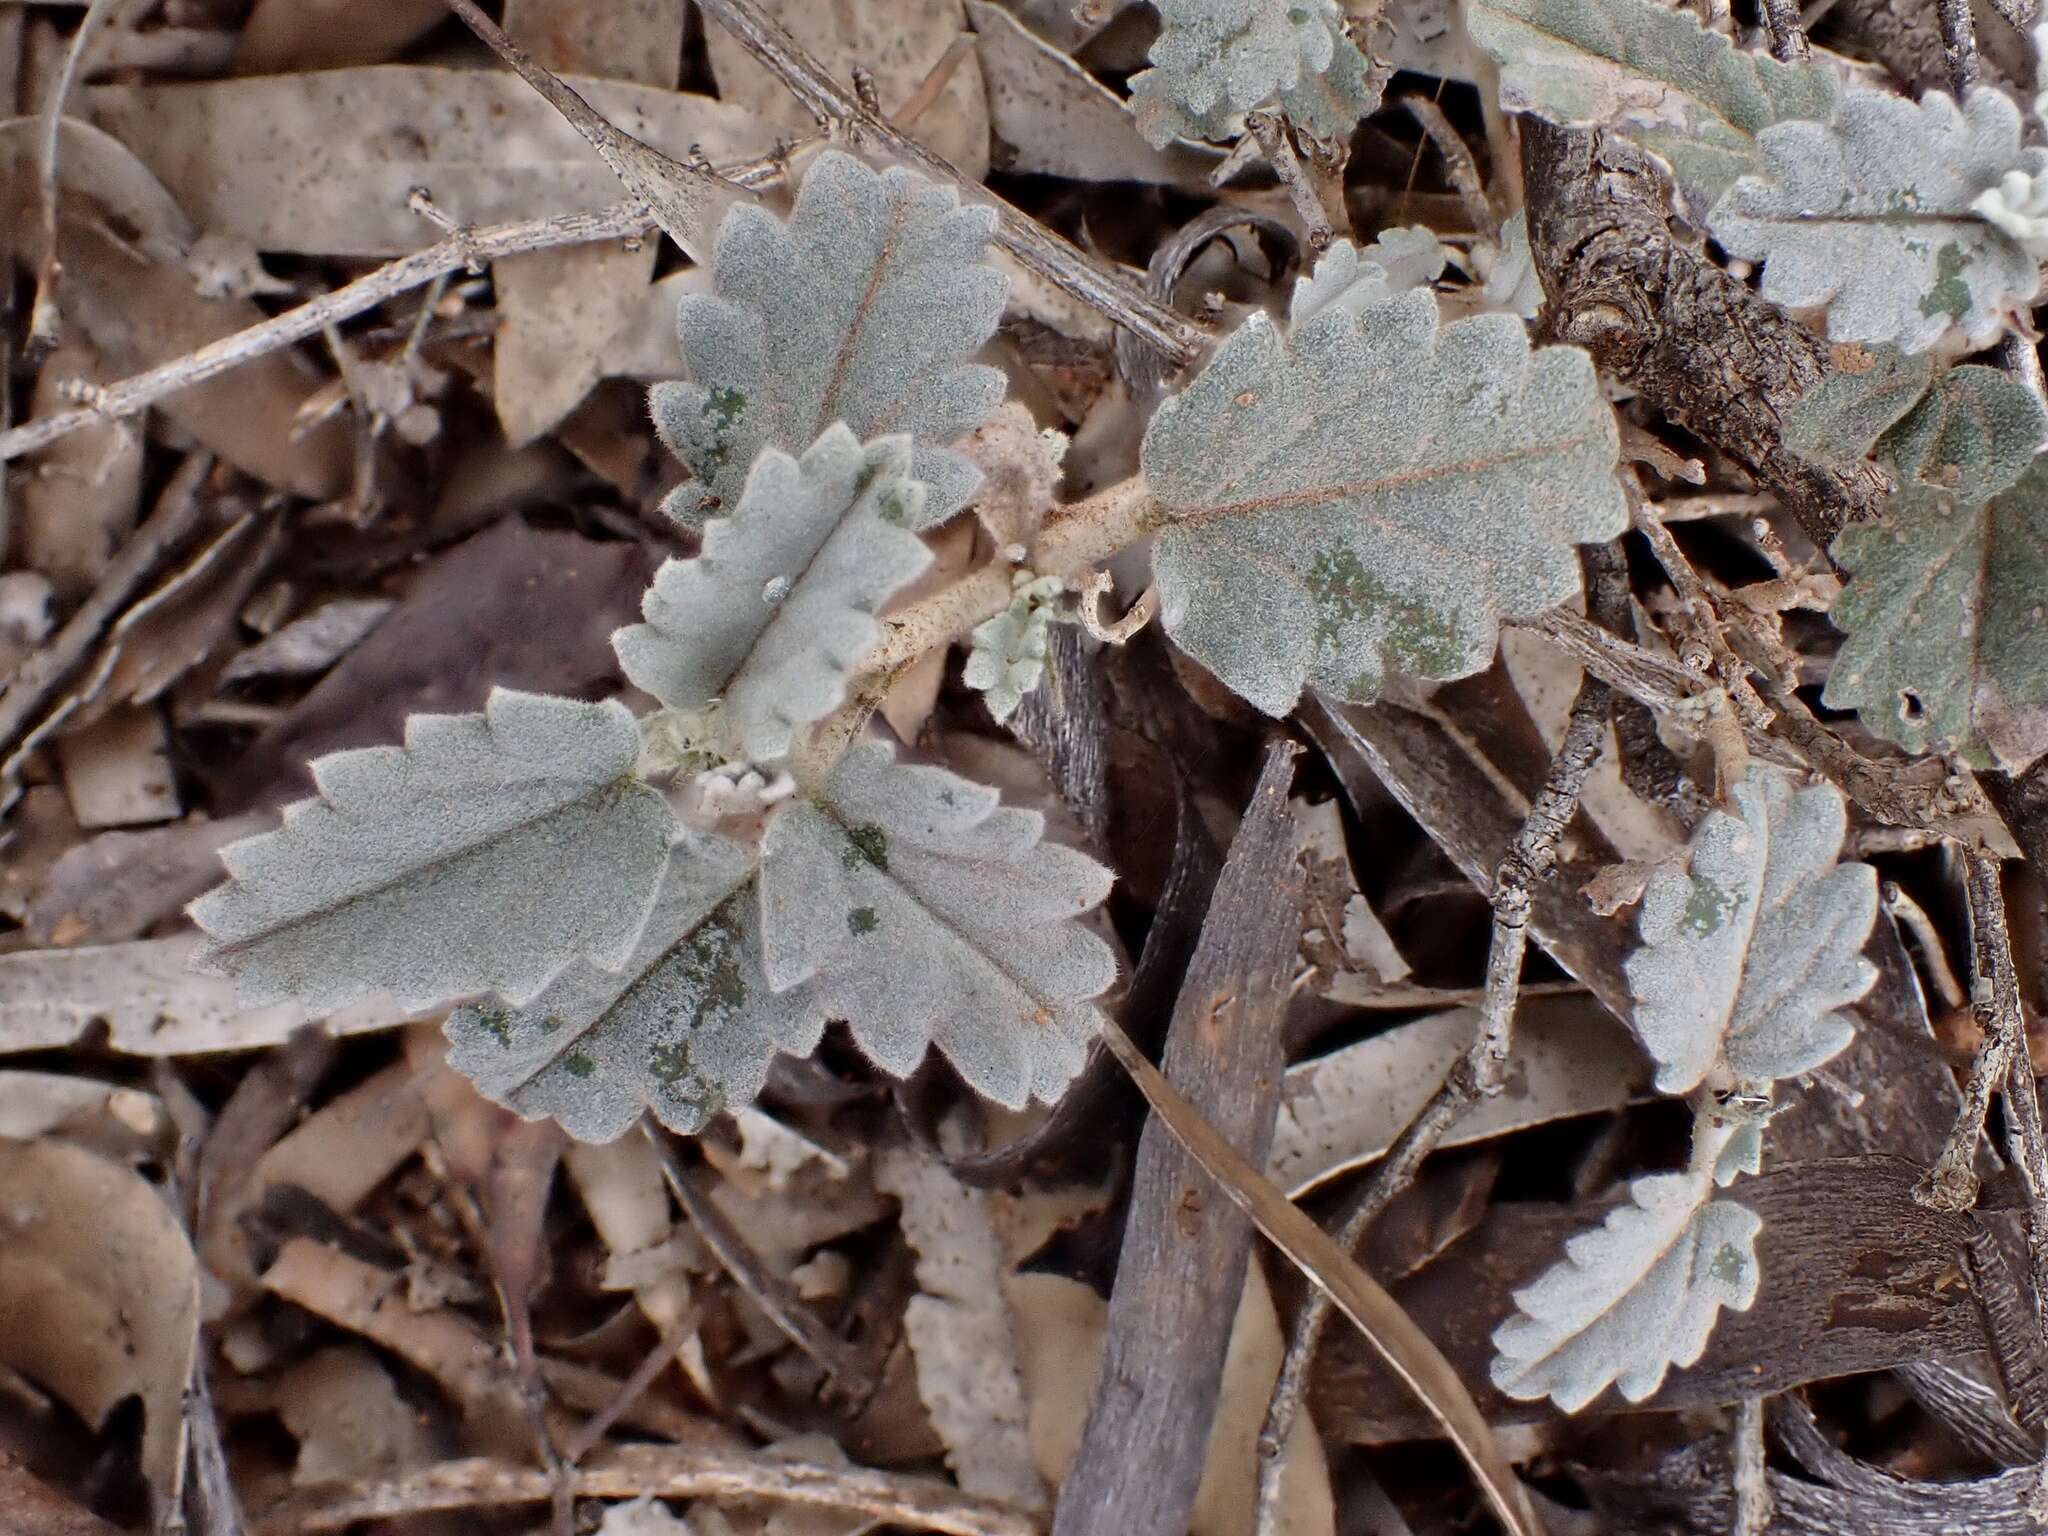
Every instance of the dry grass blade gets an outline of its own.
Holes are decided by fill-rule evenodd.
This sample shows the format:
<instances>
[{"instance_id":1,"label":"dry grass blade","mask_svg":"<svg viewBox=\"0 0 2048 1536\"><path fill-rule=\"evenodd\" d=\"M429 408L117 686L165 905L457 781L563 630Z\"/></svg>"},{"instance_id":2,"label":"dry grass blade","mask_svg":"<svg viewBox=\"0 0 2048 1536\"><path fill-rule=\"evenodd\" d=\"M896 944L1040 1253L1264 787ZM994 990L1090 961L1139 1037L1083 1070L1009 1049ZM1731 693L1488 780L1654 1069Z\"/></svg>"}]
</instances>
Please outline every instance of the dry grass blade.
<instances>
[{"instance_id":1,"label":"dry grass blade","mask_svg":"<svg viewBox=\"0 0 2048 1536\"><path fill-rule=\"evenodd\" d=\"M1515 1536L1541 1536L1541 1528L1513 1470L1468 1391L1443 1355L1386 1291L1271 1183L1223 1140L1142 1054L1114 1022L1104 1021L1103 1038L1168 1129L1262 1231L1312 1283L1324 1290L1432 1416L1470 1467L1502 1523Z\"/></svg>"}]
</instances>

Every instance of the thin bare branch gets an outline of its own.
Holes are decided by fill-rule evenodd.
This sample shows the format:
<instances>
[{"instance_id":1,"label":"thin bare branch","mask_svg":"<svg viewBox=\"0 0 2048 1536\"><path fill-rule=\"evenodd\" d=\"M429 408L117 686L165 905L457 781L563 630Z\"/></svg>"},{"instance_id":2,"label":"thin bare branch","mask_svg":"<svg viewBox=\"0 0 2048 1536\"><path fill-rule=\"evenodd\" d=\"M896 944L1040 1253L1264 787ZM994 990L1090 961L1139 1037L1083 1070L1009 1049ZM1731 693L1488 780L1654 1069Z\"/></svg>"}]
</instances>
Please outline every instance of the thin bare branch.
<instances>
[{"instance_id":1,"label":"thin bare branch","mask_svg":"<svg viewBox=\"0 0 2048 1536\"><path fill-rule=\"evenodd\" d=\"M961 173L941 157L871 111L754 0L700 0L700 10L727 30L784 84L804 107L836 133L873 144L956 186L967 199L994 206L998 218L995 242L1031 270L1134 334L1180 367L1192 361L1212 339L1205 329L1150 298L1134 280L1102 263Z\"/></svg>"},{"instance_id":2,"label":"thin bare branch","mask_svg":"<svg viewBox=\"0 0 2048 1536\"><path fill-rule=\"evenodd\" d=\"M1951 95L1960 102L1980 78L1981 72L1971 0L1936 0Z\"/></svg>"},{"instance_id":3,"label":"thin bare branch","mask_svg":"<svg viewBox=\"0 0 2048 1536\"><path fill-rule=\"evenodd\" d=\"M572 1492L581 1498L754 1499L863 1514L878 1523L938 1532L945 1536L1040 1536L1042 1526L1027 1513L930 1478L799 1462L763 1453L678 1445L626 1444L596 1452L572 1473ZM390 1480L335 1483L297 1493L267 1511L253 1526L254 1536L302 1536L343 1530L361 1522L388 1521L437 1511L476 1510L546 1503L553 1492L548 1474L541 1469L480 1458L442 1462L417 1474Z\"/></svg>"},{"instance_id":4,"label":"thin bare branch","mask_svg":"<svg viewBox=\"0 0 2048 1536\"><path fill-rule=\"evenodd\" d=\"M1283 112L1254 111L1246 114L1246 123L1302 223L1309 251L1318 254L1328 249L1334 238L1333 222L1296 151L1290 125Z\"/></svg>"},{"instance_id":5,"label":"thin bare branch","mask_svg":"<svg viewBox=\"0 0 2048 1536\"><path fill-rule=\"evenodd\" d=\"M1480 1024L1471 1045L1381 1161L1342 1220L1334 1240L1343 1253L1353 1253L1394 1198L1412 1183L1425 1159L1473 1104L1500 1093L1512 1044L1512 1028L1526 948L1533 886L1555 868L1558 842L1575 812L1586 780L1606 740L1614 691L1590 673L1583 676L1571 709L1564 738L1517 837L1498 866L1489 898L1494 914ZM1277 1536L1284 1513L1281 1495L1284 1452L1298 1416L1313 1358L1328 1322L1332 1302L1324 1291L1313 1290L1298 1311L1260 1432L1256 1528L1258 1536Z\"/></svg>"},{"instance_id":6,"label":"thin bare branch","mask_svg":"<svg viewBox=\"0 0 2048 1536\"><path fill-rule=\"evenodd\" d=\"M1443 161L1448 178L1462 201L1476 233L1491 237L1500 221L1481 179L1471 150L1436 101L1428 96L1415 94L1403 98L1401 103L1428 137Z\"/></svg>"}]
</instances>

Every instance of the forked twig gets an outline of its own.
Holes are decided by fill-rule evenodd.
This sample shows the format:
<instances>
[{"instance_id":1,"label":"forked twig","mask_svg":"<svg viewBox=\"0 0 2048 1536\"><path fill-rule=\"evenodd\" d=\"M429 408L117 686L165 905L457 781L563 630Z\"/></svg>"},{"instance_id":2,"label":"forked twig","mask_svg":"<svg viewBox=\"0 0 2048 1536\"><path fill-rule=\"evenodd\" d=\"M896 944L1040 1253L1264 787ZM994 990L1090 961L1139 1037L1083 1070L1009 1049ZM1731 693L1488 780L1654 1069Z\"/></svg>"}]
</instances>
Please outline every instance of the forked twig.
<instances>
[{"instance_id":1,"label":"forked twig","mask_svg":"<svg viewBox=\"0 0 2048 1536\"><path fill-rule=\"evenodd\" d=\"M1471 1045L1380 1162L1339 1225L1334 1242L1346 1255L1354 1252L1391 1201L1412 1183L1425 1159L1472 1105L1500 1092L1509 1055L1534 886L1555 867L1558 842L1576 810L1585 783L1605 741L1614 692L1588 672L1573 701L1564 738L1519 834L1499 863L1489 898L1494 914L1480 1024ZM1310 1366L1328 1321L1331 1299L1319 1288L1307 1294L1296 1316L1258 1440L1259 1468L1255 1528L1259 1536L1275 1536L1281 1527L1283 1457L1305 1393Z\"/></svg>"}]
</instances>

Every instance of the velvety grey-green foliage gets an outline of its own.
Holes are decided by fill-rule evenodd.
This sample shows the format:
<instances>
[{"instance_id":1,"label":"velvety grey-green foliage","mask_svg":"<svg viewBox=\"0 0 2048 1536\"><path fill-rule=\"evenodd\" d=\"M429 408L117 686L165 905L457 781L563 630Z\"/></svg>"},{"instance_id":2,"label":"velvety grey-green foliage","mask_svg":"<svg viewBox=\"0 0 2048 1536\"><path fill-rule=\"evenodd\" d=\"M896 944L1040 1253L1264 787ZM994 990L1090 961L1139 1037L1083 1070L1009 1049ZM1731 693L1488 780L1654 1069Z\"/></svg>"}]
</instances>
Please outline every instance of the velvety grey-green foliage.
<instances>
[{"instance_id":1,"label":"velvety grey-green foliage","mask_svg":"<svg viewBox=\"0 0 2048 1536\"><path fill-rule=\"evenodd\" d=\"M802 1054L814 1048L825 1022L807 986L773 994L761 969L756 859L752 851L723 838L685 830L679 834L652 916L633 956L615 973L576 963L523 1008L488 1002L462 1007L448 1020L449 1064L473 1078L483 1095L531 1119L554 1117L581 1141L606 1142L628 1130L646 1108L677 1133L695 1133L724 1106L745 1104L759 1092L776 1050Z\"/></svg>"},{"instance_id":2,"label":"velvety grey-green foliage","mask_svg":"<svg viewBox=\"0 0 2048 1536\"><path fill-rule=\"evenodd\" d=\"M1177 136L1221 140L1236 137L1247 110L1278 105L1294 123L1323 139L1343 139L1380 99L1368 82L1366 60L1344 30L1342 14L1332 0L1155 0L1162 29L1147 55L1154 67L1131 78L1132 108L1140 131L1157 148Z\"/></svg>"},{"instance_id":3,"label":"velvety grey-green foliage","mask_svg":"<svg viewBox=\"0 0 2048 1536\"><path fill-rule=\"evenodd\" d=\"M1688 1366L1699 1358L1722 1308L1746 1311L1758 1293L1759 1273L1754 1247L1761 1220L1739 1203L1711 1198L1712 1184L1706 1175L1686 1173L1648 1176L1630 1184L1631 1202L1612 1209L1601 1226L1569 1239L1564 1259L1514 1296L1520 1311L1494 1331L1493 1383L1507 1396L1527 1401L1549 1396L1565 1412L1577 1411L1615 1383L1628 1401L1642 1401L1657 1390L1671 1365Z\"/></svg>"},{"instance_id":4,"label":"velvety grey-green foliage","mask_svg":"<svg viewBox=\"0 0 2048 1536\"><path fill-rule=\"evenodd\" d=\"M1786 446L1807 456L1832 463L1851 463L1871 455L1881 436L1914 409L1935 381L1934 358L1924 353L1909 355L1892 345L1859 348L1845 344L1836 349L1836 368L1798 399L1783 416L1781 436Z\"/></svg>"},{"instance_id":5,"label":"velvety grey-green foliage","mask_svg":"<svg viewBox=\"0 0 2048 1536\"><path fill-rule=\"evenodd\" d=\"M861 742L839 762L821 791L781 807L765 831L761 880L766 975L777 990L812 983L824 1013L847 1021L856 1041L888 1072L907 1076L935 1043L976 1091L1009 1107L1057 1096L1079 1068L1099 1019L1093 1000L1115 979L1114 955L1102 940L1076 919L1105 899L1111 872L1075 850L1041 842L1043 819L1038 813L999 806L996 792L938 768L898 765L886 745Z\"/></svg>"},{"instance_id":6,"label":"velvety grey-green foliage","mask_svg":"<svg viewBox=\"0 0 2048 1536\"><path fill-rule=\"evenodd\" d=\"M1764 262L1761 290L1767 299L1794 308L1826 306L1828 334L1839 339L1894 343L1910 354L1928 349L1954 331L1974 347L1989 343L2012 310L2032 298L2041 284L2036 262L2019 244L1972 212L1972 203L2014 169L2036 172L2048 165L2048 151L2021 148L2021 111L2007 96L1986 87L1973 90L1962 107L1938 92L1913 102L1886 92L1861 88L1845 92L1832 122L1783 122L1760 132L1761 174L1738 180L1709 215L1712 233L1733 255Z\"/></svg>"},{"instance_id":7,"label":"velvety grey-green foliage","mask_svg":"<svg viewBox=\"0 0 2048 1536\"><path fill-rule=\"evenodd\" d=\"M1048 605L1064 587L1058 578L1029 578L1020 572L1010 607L972 630L970 652L962 671L962 682L982 692L992 717L1000 723L1007 720L1042 680L1048 651L1051 614Z\"/></svg>"},{"instance_id":8,"label":"velvety grey-green foliage","mask_svg":"<svg viewBox=\"0 0 2048 1536\"><path fill-rule=\"evenodd\" d=\"M2048 420L2029 389L1998 369L1975 364L1957 367L1940 376L1934 387L1878 442L1877 454L1892 463L1901 477L1943 489L1963 502L1981 501L2011 488L2032 464L2048 432Z\"/></svg>"},{"instance_id":9,"label":"velvety grey-green foliage","mask_svg":"<svg viewBox=\"0 0 2048 1536\"><path fill-rule=\"evenodd\" d=\"M1785 416L1783 434L1786 445L1827 462L1846 463L1874 456L1891 464L1906 480L1921 480L1965 500L1983 500L2013 485L2041 448L2048 424L2030 391L2000 370L1973 364L1938 372L1930 354L1908 355L1889 345L1861 348L1846 345L1836 348L1838 368L1800 399Z\"/></svg>"},{"instance_id":10,"label":"velvety grey-green foliage","mask_svg":"<svg viewBox=\"0 0 2048 1536\"><path fill-rule=\"evenodd\" d=\"M1288 336L1259 314L1233 334L1185 391L1161 405L1142 442L1144 475L1173 518L1153 552L1165 629L1182 647L1244 698L1276 717L1290 711L1305 685L1361 701L1377 695L1389 670L1439 679L1467 675L1489 664L1500 618L1535 614L1572 597L1580 583L1573 543L1617 537L1627 520L1614 472L1618 432L1585 353L1565 346L1532 351L1520 320L1487 315L1442 327L1431 295L1411 291L1356 313L1341 303L1323 308Z\"/></svg>"},{"instance_id":11,"label":"velvety grey-green foliage","mask_svg":"<svg viewBox=\"0 0 2048 1536\"><path fill-rule=\"evenodd\" d=\"M1466 15L1471 38L1500 68L1500 104L1509 111L1526 111L1567 126L1613 128L1670 164L1683 199L1695 216L1702 215L1735 180L1758 163L1757 135L1771 125L1791 119L1827 119L1838 95L1831 72L1818 61L1786 64L1736 46L1726 35L1703 28L1692 9L1655 0L1473 0Z\"/></svg>"},{"instance_id":12,"label":"velvety grey-green foliage","mask_svg":"<svg viewBox=\"0 0 2048 1536\"><path fill-rule=\"evenodd\" d=\"M618 630L612 640L627 678L674 709L695 710L723 697L723 718L737 755L765 762L787 754L795 730L825 717L843 701L847 679L880 637L875 611L930 564L931 552L910 529L921 522L927 487L909 476L914 451L907 436L884 437L864 447L844 425L834 423L796 460L774 448L762 450L732 515L708 521L697 558L665 561L642 601L646 622Z\"/></svg>"},{"instance_id":13,"label":"velvety grey-green foliage","mask_svg":"<svg viewBox=\"0 0 2048 1536\"><path fill-rule=\"evenodd\" d=\"M991 336L1003 310L1004 278L981 259L995 218L989 208L961 206L954 191L901 168L877 173L846 154L828 151L810 167L787 225L759 206L741 205L726 216L712 263L715 294L683 297L677 323L692 382L656 385L650 397L656 427L695 477L669 499L670 512L689 523L734 504L757 452L768 446L799 454L836 420L863 439L908 432L918 443L913 473L932 488L922 515L927 525L949 517L963 505L978 480L971 463L945 446L983 422L1003 396L1000 371L964 361Z\"/></svg>"},{"instance_id":14,"label":"velvety grey-green foliage","mask_svg":"<svg viewBox=\"0 0 2048 1536\"><path fill-rule=\"evenodd\" d=\"M1312 274L1297 281L1289 305L1289 327L1298 327L1327 308L1340 305L1358 314L1375 307L1396 293L1435 282L1447 263L1448 253L1429 230L1412 227L1390 229L1362 251L1348 240L1337 240L1318 258Z\"/></svg>"},{"instance_id":15,"label":"velvety grey-green foliage","mask_svg":"<svg viewBox=\"0 0 2048 1536\"><path fill-rule=\"evenodd\" d=\"M342 752L311 764L320 798L287 806L280 830L229 845L221 854L232 879L193 904L190 914L209 937L196 963L236 979L243 996L256 1003L291 998L320 1013L377 990L416 1006L488 989L524 1001L579 957L606 969L623 965L641 937L666 861L673 820L664 800L632 776L641 741L633 717L618 703L591 704L499 689L479 715L410 717L404 745Z\"/></svg>"},{"instance_id":16,"label":"velvety grey-green foliage","mask_svg":"<svg viewBox=\"0 0 2048 1536\"><path fill-rule=\"evenodd\" d=\"M1738 815L1716 809L1701 821L1684 856L1651 876L1637 922L1642 944L1624 964L1635 999L1634 1027L1657 1066L1654 1085L1665 1094L1689 1093L1723 1062L1734 1081L1760 1084L1810 1071L1837 1053L1853 1036L1853 1023L1840 1009L1860 998L1875 980L1876 970L1860 953L1876 916L1876 872L1864 863L1838 863L1847 817L1839 792L1824 784L1798 790L1780 773L1753 766L1731 791Z\"/></svg>"},{"instance_id":17,"label":"velvety grey-green foliage","mask_svg":"<svg viewBox=\"0 0 2048 1536\"><path fill-rule=\"evenodd\" d=\"M1974 503L1911 481L1890 497L1881 523L1851 525L1834 541L1833 556L1850 578L1830 617L1847 636L1833 664L1823 698L1830 707L1857 710L1867 727L1915 753L1949 743L1982 764L2019 772L2048 750L2048 464L2038 458L2016 485L1987 501Z\"/></svg>"}]
</instances>

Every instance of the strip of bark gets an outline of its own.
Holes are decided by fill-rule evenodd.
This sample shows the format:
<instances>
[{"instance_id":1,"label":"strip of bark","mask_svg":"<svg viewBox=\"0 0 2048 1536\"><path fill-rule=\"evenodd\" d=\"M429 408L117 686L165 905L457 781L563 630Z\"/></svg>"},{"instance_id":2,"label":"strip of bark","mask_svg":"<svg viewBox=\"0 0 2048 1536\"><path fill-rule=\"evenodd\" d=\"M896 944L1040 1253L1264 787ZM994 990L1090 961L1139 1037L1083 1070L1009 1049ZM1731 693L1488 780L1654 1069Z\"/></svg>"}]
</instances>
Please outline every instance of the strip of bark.
<instances>
[{"instance_id":1,"label":"strip of bark","mask_svg":"<svg viewBox=\"0 0 2048 1536\"><path fill-rule=\"evenodd\" d=\"M1794 452L1782 441L1782 414L1834 371L1827 343L1672 236L1663 184L1650 157L1621 141L1524 117L1521 125L1531 242L1548 300L1544 323L1553 338L1585 347L1603 371L1638 392L1654 407L1751 469L1823 551L1846 523L1874 517L1890 482L1873 463L1829 464Z\"/></svg>"},{"instance_id":2,"label":"strip of bark","mask_svg":"<svg viewBox=\"0 0 2048 1536\"><path fill-rule=\"evenodd\" d=\"M1250 1220L1217 1194L1199 1165L1155 1118L1141 1137L1127 1227L1090 1414L1054 1513L1054 1535L1182 1536L1193 1510L1253 1235ZM1280 1029L1299 932L1300 875L1287 796L1297 747L1280 742L1271 748L1217 888L1197 952L1177 1001L1164 1060L1165 1072L1229 1142L1261 1166L1270 1144L1283 1065Z\"/></svg>"}]
</instances>

